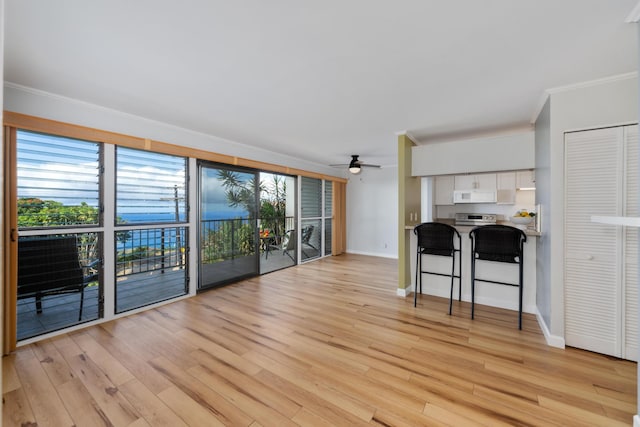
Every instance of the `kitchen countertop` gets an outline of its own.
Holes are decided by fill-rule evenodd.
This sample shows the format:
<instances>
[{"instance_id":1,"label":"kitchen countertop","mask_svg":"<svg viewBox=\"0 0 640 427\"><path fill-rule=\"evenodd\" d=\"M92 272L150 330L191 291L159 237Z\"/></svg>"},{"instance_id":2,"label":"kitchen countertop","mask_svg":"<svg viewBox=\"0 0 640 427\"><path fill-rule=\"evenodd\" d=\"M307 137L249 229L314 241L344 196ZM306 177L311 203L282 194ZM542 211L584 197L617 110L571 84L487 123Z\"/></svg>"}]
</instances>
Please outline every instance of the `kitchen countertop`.
<instances>
[{"instance_id":1,"label":"kitchen countertop","mask_svg":"<svg viewBox=\"0 0 640 427\"><path fill-rule=\"evenodd\" d=\"M512 223L508 221L498 221L497 224L513 226L513 227L522 229L527 236L534 236L536 237L541 235L541 233L532 228L524 228L524 226ZM453 219L446 218L448 219L436 219L435 222L439 222L451 225L455 227L460 233L468 233L476 226L455 225ZM406 224L404 229L410 230L414 229L416 225L419 225L419 222L414 224Z\"/></svg>"}]
</instances>

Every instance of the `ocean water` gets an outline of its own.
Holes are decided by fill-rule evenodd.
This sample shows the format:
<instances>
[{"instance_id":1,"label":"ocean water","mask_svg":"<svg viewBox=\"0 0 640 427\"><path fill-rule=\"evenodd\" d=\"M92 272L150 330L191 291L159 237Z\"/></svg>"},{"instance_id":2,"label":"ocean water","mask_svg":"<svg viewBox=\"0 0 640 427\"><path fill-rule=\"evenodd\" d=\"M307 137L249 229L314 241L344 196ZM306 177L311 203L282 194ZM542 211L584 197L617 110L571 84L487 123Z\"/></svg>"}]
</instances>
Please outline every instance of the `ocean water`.
<instances>
[{"instance_id":1,"label":"ocean water","mask_svg":"<svg viewBox=\"0 0 640 427\"><path fill-rule=\"evenodd\" d=\"M173 248L184 245L186 240L187 228L182 224L176 224L175 227L166 225L174 220L175 216L169 215L147 214L135 213L137 214L124 214L119 216L129 225L142 224L146 225L157 222L162 224L162 228L131 230L127 231L127 239L123 241L118 241L116 245L117 250L122 250L140 247L160 248L164 246L165 249ZM242 218L241 213L235 212L209 212L204 219L205 221L228 220ZM221 221L207 224L207 228L211 230L217 230L224 223Z\"/></svg>"}]
</instances>

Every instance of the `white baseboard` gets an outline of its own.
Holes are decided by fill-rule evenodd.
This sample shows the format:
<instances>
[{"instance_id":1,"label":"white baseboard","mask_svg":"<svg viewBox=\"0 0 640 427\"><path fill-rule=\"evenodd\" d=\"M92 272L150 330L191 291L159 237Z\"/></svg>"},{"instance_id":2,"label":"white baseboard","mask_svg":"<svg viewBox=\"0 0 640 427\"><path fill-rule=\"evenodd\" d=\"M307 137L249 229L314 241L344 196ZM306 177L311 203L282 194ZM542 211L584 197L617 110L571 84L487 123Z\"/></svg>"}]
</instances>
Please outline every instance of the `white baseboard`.
<instances>
[{"instance_id":1,"label":"white baseboard","mask_svg":"<svg viewBox=\"0 0 640 427\"><path fill-rule=\"evenodd\" d=\"M565 348L565 342L564 337L560 336L552 335L536 305L533 307L523 307L523 312L526 312L535 314L539 325L542 331L548 346L559 348ZM406 297L413 293L413 285L411 285L404 289L398 288L397 291L397 295L401 297ZM500 306L500 301L495 301L488 299L482 300L481 298L477 298L475 303L496 306ZM448 292L446 295L444 293L435 291L432 289L428 294L444 298L449 298ZM509 307L501 307L501 308L518 310L517 308ZM463 301L469 301L466 295L463 295ZM638 425L633 427L640 427L639 423ZM638 421L640 424L640 419Z\"/></svg>"},{"instance_id":2,"label":"white baseboard","mask_svg":"<svg viewBox=\"0 0 640 427\"><path fill-rule=\"evenodd\" d=\"M407 297L413 293L413 285L411 285L406 288L402 289L403 288L398 288L397 291L397 295L401 297Z\"/></svg>"},{"instance_id":3,"label":"white baseboard","mask_svg":"<svg viewBox=\"0 0 640 427\"><path fill-rule=\"evenodd\" d=\"M502 300L489 297L476 296L475 303L477 304L517 311L518 307L517 302L507 301ZM449 299L450 297L450 287L444 288L443 287L437 288L431 288L422 292L424 294ZM535 314L537 310L536 305L525 305L523 308L523 313ZM467 302L471 302L471 295L463 292L462 297L462 301ZM454 287L454 299L458 299L457 293L458 291L457 284Z\"/></svg>"},{"instance_id":4,"label":"white baseboard","mask_svg":"<svg viewBox=\"0 0 640 427\"><path fill-rule=\"evenodd\" d=\"M640 415L634 415L633 420L633 427L640 427Z\"/></svg>"},{"instance_id":5,"label":"white baseboard","mask_svg":"<svg viewBox=\"0 0 640 427\"><path fill-rule=\"evenodd\" d=\"M546 341L549 346L559 348L565 348L565 342L564 337L552 335L550 332L548 327L543 317L539 311L536 306L536 310L535 312L538 323L544 335Z\"/></svg>"},{"instance_id":6,"label":"white baseboard","mask_svg":"<svg viewBox=\"0 0 640 427\"><path fill-rule=\"evenodd\" d=\"M377 253L360 251L348 250L345 253L352 254L370 256L387 258L394 259L398 259L398 258L397 254L393 254Z\"/></svg>"}]
</instances>

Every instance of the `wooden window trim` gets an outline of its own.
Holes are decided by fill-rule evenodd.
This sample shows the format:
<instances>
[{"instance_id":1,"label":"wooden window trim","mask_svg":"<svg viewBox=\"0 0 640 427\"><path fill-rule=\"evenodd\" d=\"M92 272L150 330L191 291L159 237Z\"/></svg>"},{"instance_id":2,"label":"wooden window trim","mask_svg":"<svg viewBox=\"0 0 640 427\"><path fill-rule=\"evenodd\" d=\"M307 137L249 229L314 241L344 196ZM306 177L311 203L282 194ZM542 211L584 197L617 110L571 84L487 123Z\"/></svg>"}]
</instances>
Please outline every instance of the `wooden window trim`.
<instances>
[{"instance_id":1,"label":"wooden window trim","mask_svg":"<svg viewBox=\"0 0 640 427\"><path fill-rule=\"evenodd\" d=\"M17 229L17 214L14 206L17 195L15 150L17 129L115 145L173 155L193 158L287 175L296 175L326 180L334 183L333 195L334 225L332 232L332 256L338 255L346 251L346 187L347 179L339 177L233 156L117 133L8 111L4 111L3 122L4 151L3 155L5 187L3 208L5 213L4 232L4 279L3 296L0 300L3 306L3 354L7 354L16 348L16 329L17 325L16 306L17 256L17 241L11 241Z\"/></svg>"},{"instance_id":2,"label":"wooden window trim","mask_svg":"<svg viewBox=\"0 0 640 427\"><path fill-rule=\"evenodd\" d=\"M79 139L116 145L161 153L193 158L237 166L247 167L280 174L297 175L344 183L348 181L344 178L322 174L275 164L202 150L159 141L112 132L28 115L4 110L4 125L15 128Z\"/></svg>"}]
</instances>

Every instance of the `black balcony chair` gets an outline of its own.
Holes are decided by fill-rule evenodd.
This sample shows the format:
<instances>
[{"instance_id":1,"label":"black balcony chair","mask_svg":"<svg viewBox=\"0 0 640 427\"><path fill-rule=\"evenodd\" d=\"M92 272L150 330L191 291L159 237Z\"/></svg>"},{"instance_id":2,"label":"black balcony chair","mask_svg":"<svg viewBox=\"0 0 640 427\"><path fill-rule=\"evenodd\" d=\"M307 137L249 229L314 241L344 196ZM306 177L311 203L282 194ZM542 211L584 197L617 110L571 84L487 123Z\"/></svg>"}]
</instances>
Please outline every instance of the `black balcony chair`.
<instances>
[{"instance_id":1,"label":"black balcony chair","mask_svg":"<svg viewBox=\"0 0 640 427\"><path fill-rule=\"evenodd\" d=\"M418 286L420 294L422 294L422 275L427 274L443 276L451 278L449 312L451 316L452 308L454 280L456 277L459 282L459 300L461 300L461 238L459 232L453 227L447 224L434 222L418 224L413 230L417 237L416 281L416 289L414 293L414 307L417 307L417 300ZM452 257L451 274L447 274L424 270L422 264L423 255L430 255ZM458 275L455 274L456 253L458 253ZM455 242L457 236L457 249Z\"/></svg>"},{"instance_id":2,"label":"black balcony chair","mask_svg":"<svg viewBox=\"0 0 640 427\"><path fill-rule=\"evenodd\" d=\"M98 279L98 275L95 268L100 260L95 260L85 267L80 264L77 241L75 236L64 236L62 237L32 238L20 239L18 243L18 271L17 298L21 299L34 297L38 314L42 314L42 298L51 295L56 295L70 293L80 293L79 322L82 316L84 297L84 289L89 283Z\"/></svg>"},{"instance_id":3,"label":"black balcony chair","mask_svg":"<svg viewBox=\"0 0 640 427\"><path fill-rule=\"evenodd\" d=\"M270 252L275 249L277 250L280 248L277 244L279 237L273 231L269 229L265 229L260 235L260 243L261 249L265 255L265 259L267 259Z\"/></svg>"},{"instance_id":4,"label":"black balcony chair","mask_svg":"<svg viewBox=\"0 0 640 427\"><path fill-rule=\"evenodd\" d=\"M304 255L308 257L308 255L304 250L305 245L311 248L315 251L317 252L318 250L311 242L311 238L313 234L314 229L315 229L314 225L307 225L302 228L301 237L301 241L302 245L301 249Z\"/></svg>"},{"instance_id":5,"label":"black balcony chair","mask_svg":"<svg viewBox=\"0 0 640 427\"><path fill-rule=\"evenodd\" d=\"M512 286L517 286L519 289L519 329L522 329L523 274L523 248L526 241L526 234L521 230L514 227L502 225L488 225L476 227L468 233L471 240L471 289L472 293L471 318L474 319L475 282L477 281ZM518 283L505 282L476 278L475 273L476 261L486 261L519 264L519 274Z\"/></svg>"},{"instance_id":6,"label":"black balcony chair","mask_svg":"<svg viewBox=\"0 0 640 427\"><path fill-rule=\"evenodd\" d=\"M297 237L296 230L292 229L291 230L287 230L283 239L283 256L286 255L291 258L294 263L296 258L294 257L296 249L296 241Z\"/></svg>"}]
</instances>

